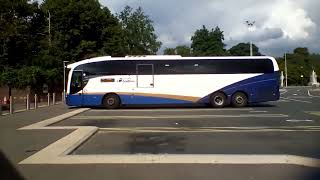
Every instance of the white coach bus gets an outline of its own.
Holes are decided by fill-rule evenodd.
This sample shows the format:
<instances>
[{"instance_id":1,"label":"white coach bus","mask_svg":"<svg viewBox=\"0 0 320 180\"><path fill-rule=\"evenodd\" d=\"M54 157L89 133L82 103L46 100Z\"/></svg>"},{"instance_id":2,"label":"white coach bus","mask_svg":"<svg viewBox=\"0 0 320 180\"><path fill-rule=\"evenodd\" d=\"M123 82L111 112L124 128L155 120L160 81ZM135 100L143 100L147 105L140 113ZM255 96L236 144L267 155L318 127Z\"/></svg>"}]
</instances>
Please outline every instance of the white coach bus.
<instances>
[{"instance_id":1,"label":"white coach bus","mask_svg":"<svg viewBox=\"0 0 320 180\"><path fill-rule=\"evenodd\" d=\"M83 60L72 64L68 64L69 71L67 88L66 103L70 106L103 106L109 109L117 108L123 105L136 104L186 104L195 103L212 105L214 107L223 107L230 104L236 107L243 107L250 103L270 101L274 101L279 99L279 69L276 60L272 57L266 57L262 56L256 57L192 57L170 56L128 56L119 58L115 57L106 56Z\"/></svg>"}]
</instances>

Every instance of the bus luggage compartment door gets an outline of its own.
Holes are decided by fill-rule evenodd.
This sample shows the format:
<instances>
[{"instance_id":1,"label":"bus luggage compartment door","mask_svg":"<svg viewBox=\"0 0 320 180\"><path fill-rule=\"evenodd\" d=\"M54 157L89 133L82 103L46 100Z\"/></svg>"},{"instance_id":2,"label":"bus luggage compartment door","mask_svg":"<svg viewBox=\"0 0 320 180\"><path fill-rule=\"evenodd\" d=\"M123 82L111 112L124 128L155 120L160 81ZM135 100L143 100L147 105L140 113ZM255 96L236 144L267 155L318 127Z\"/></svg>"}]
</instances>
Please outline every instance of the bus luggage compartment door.
<instances>
[{"instance_id":1,"label":"bus luggage compartment door","mask_svg":"<svg viewBox=\"0 0 320 180\"><path fill-rule=\"evenodd\" d=\"M136 68L137 72L137 87L140 88L153 88L154 86L154 71L153 64L138 64Z\"/></svg>"}]
</instances>

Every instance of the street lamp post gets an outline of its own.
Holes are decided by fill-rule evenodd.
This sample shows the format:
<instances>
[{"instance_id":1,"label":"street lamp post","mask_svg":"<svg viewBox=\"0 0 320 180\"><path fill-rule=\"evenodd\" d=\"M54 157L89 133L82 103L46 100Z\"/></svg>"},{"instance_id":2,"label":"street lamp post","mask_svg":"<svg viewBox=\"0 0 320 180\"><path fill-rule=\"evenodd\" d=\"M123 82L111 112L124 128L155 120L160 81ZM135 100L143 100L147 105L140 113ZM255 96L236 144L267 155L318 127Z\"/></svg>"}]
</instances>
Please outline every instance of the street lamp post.
<instances>
[{"instance_id":1,"label":"street lamp post","mask_svg":"<svg viewBox=\"0 0 320 180\"><path fill-rule=\"evenodd\" d=\"M70 61L63 61L63 88L64 86L63 93L63 102L65 102L66 90L66 85L65 87L66 81L65 83L66 76L66 72L65 71L66 65L65 64Z\"/></svg>"},{"instance_id":2,"label":"street lamp post","mask_svg":"<svg viewBox=\"0 0 320 180\"><path fill-rule=\"evenodd\" d=\"M255 23L255 21L249 22L251 21L246 21L246 23L248 27L249 31L252 31L252 29ZM250 38L250 56L253 56L252 41Z\"/></svg>"},{"instance_id":3,"label":"street lamp post","mask_svg":"<svg viewBox=\"0 0 320 180\"><path fill-rule=\"evenodd\" d=\"M49 39L48 37L49 46L51 46L51 15L49 9L48 11L48 27Z\"/></svg>"},{"instance_id":4,"label":"street lamp post","mask_svg":"<svg viewBox=\"0 0 320 180\"><path fill-rule=\"evenodd\" d=\"M285 54L285 58L284 56L285 64L285 87L287 87L287 63L286 52Z\"/></svg>"}]
</instances>

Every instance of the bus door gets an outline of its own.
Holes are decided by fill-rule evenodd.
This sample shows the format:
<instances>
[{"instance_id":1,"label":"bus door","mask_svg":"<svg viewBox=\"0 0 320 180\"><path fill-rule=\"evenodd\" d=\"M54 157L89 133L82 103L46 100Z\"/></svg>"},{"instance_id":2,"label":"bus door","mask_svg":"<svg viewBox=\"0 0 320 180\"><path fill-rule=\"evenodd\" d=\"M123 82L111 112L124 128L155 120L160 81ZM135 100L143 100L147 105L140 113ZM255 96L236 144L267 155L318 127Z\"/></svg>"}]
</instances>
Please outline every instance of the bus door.
<instances>
[{"instance_id":1,"label":"bus door","mask_svg":"<svg viewBox=\"0 0 320 180\"><path fill-rule=\"evenodd\" d=\"M70 86L70 102L75 106L79 106L83 105L83 71L79 70L74 70L72 76Z\"/></svg>"},{"instance_id":2,"label":"bus door","mask_svg":"<svg viewBox=\"0 0 320 180\"><path fill-rule=\"evenodd\" d=\"M137 64L136 68L137 74L137 88L153 88L154 86L154 69L153 64Z\"/></svg>"}]
</instances>

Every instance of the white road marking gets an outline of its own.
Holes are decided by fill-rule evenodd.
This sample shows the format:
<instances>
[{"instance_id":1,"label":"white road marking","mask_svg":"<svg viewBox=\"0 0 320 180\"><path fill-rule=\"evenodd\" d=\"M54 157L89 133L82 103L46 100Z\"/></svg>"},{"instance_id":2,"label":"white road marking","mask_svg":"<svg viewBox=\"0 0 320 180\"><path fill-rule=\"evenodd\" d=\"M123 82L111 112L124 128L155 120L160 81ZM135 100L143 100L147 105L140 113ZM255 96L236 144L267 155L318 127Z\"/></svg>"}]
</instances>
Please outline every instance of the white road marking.
<instances>
[{"instance_id":1,"label":"white road marking","mask_svg":"<svg viewBox=\"0 0 320 180\"><path fill-rule=\"evenodd\" d=\"M313 97L320 97L320 96L317 96L311 95L309 89L308 91L308 96Z\"/></svg>"},{"instance_id":2,"label":"white road marking","mask_svg":"<svg viewBox=\"0 0 320 180\"><path fill-rule=\"evenodd\" d=\"M286 91L288 90L282 89L284 90L280 90L280 95L282 95L288 92ZM281 93L281 91L282 91L282 92Z\"/></svg>"},{"instance_id":3,"label":"white road marking","mask_svg":"<svg viewBox=\"0 0 320 180\"><path fill-rule=\"evenodd\" d=\"M311 103L313 102L300 100L289 98L280 97L282 98L282 99L294 101L299 102L307 103Z\"/></svg>"},{"instance_id":4,"label":"white road marking","mask_svg":"<svg viewBox=\"0 0 320 180\"><path fill-rule=\"evenodd\" d=\"M306 99L312 99L312 97L306 96L288 96L285 98L294 98L294 99L298 98L299 100L299 98Z\"/></svg>"},{"instance_id":5,"label":"white road marking","mask_svg":"<svg viewBox=\"0 0 320 180\"><path fill-rule=\"evenodd\" d=\"M90 112L173 112L178 112L195 111L249 111L254 109L252 108L211 108L213 109L207 108L202 108L200 109L118 109L114 110L98 109L91 109Z\"/></svg>"},{"instance_id":6,"label":"white road marking","mask_svg":"<svg viewBox=\"0 0 320 180\"><path fill-rule=\"evenodd\" d=\"M290 119L285 121L290 122L313 122L313 120L306 119L304 120Z\"/></svg>"},{"instance_id":7,"label":"white road marking","mask_svg":"<svg viewBox=\"0 0 320 180\"><path fill-rule=\"evenodd\" d=\"M143 154L127 155L112 154L108 155L80 155L58 156L48 161L39 158L37 162L29 163L27 164L172 164L170 163L177 164L175 163L184 164L250 164L288 164L319 168L320 166L320 160L315 158L311 158L300 156L291 155L273 154L230 154ZM26 164L25 162L20 164Z\"/></svg>"},{"instance_id":8,"label":"white road marking","mask_svg":"<svg viewBox=\"0 0 320 180\"><path fill-rule=\"evenodd\" d=\"M164 115L144 116L75 116L69 119L79 119L98 120L104 120L123 119L135 119L139 120L148 119L184 119L211 118L239 118L254 117L265 118L284 117L288 117L288 115L280 114L241 114L237 115Z\"/></svg>"},{"instance_id":9,"label":"white road marking","mask_svg":"<svg viewBox=\"0 0 320 180\"><path fill-rule=\"evenodd\" d=\"M62 155L66 155L77 147L97 131L98 129L97 127L87 126L73 126L57 127L51 126L53 127L46 127L52 124L56 123L88 110L88 108L84 108L73 111L42 121L17 129L20 130L31 130L48 129L46 130L59 129L69 130L76 129L73 132L53 143L36 153L24 160L19 163L24 164L32 164L40 160L50 161L58 156Z\"/></svg>"},{"instance_id":10,"label":"white road marking","mask_svg":"<svg viewBox=\"0 0 320 180\"><path fill-rule=\"evenodd\" d=\"M50 128L54 129L57 127L45 127L50 125L61 121L65 119L69 118L78 114L86 111L90 109L88 108L83 108L79 109L63 114L46 120L35 123L28 126L23 127L18 129L19 130L24 130L44 128L48 129ZM81 127L80 125L79 127Z\"/></svg>"},{"instance_id":11,"label":"white road marking","mask_svg":"<svg viewBox=\"0 0 320 180\"><path fill-rule=\"evenodd\" d=\"M292 95L297 96L299 94L294 94Z\"/></svg>"},{"instance_id":12,"label":"white road marking","mask_svg":"<svg viewBox=\"0 0 320 180\"><path fill-rule=\"evenodd\" d=\"M281 99L276 102L291 102L288 100L283 100Z\"/></svg>"},{"instance_id":13,"label":"white road marking","mask_svg":"<svg viewBox=\"0 0 320 180\"><path fill-rule=\"evenodd\" d=\"M250 113L265 113L269 111L267 111L250 111Z\"/></svg>"},{"instance_id":14,"label":"white road marking","mask_svg":"<svg viewBox=\"0 0 320 180\"><path fill-rule=\"evenodd\" d=\"M217 133L245 133L256 132L254 133L261 132L318 132L320 131L320 127L313 127L306 128L292 127L215 127L197 128L193 128L183 127L179 128L167 127L145 127L123 128L99 128L99 133L105 132L108 133L123 133L144 132L149 132L154 133L158 132L167 133L176 133L180 132L185 133L206 133L210 132Z\"/></svg>"}]
</instances>

